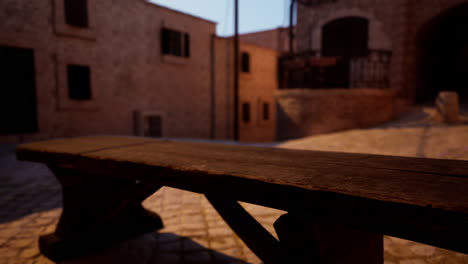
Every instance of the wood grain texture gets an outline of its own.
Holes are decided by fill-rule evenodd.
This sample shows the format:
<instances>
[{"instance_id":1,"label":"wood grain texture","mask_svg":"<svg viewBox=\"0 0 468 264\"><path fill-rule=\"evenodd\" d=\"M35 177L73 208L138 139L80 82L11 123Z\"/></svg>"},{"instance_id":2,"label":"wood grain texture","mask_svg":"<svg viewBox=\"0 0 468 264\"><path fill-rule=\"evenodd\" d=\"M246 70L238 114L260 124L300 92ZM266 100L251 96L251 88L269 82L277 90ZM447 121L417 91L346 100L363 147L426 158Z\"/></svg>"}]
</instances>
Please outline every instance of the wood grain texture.
<instances>
[{"instance_id":1,"label":"wood grain texture","mask_svg":"<svg viewBox=\"0 0 468 264\"><path fill-rule=\"evenodd\" d=\"M28 151L48 153L57 153L78 154L111 148L120 147L124 147L130 145L143 144L148 142L152 142L152 140L147 138L131 137L102 136L101 136L89 136L91 137L69 138L58 139L36 142L21 144L17 149L18 152L26 152Z\"/></svg>"},{"instance_id":2,"label":"wood grain texture","mask_svg":"<svg viewBox=\"0 0 468 264\"><path fill-rule=\"evenodd\" d=\"M60 163L65 167L76 166L91 173L120 174L124 172L129 173L123 177L136 177L163 181L175 187L191 188L187 183L177 183L181 173L185 174L184 180L194 183L194 188L201 183L208 184L213 188L230 188L223 183L226 179L234 177L245 184L254 181L277 185L294 186L305 190L330 192L384 201L434 208L461 213L468 213L468 161L426 159L360 154L294 150L196 143L165 141L142 138L110 137L85 137L79 138L32 143L19 146L17 150L17 158L47 163Z\"/></svg>"}]
</instances>

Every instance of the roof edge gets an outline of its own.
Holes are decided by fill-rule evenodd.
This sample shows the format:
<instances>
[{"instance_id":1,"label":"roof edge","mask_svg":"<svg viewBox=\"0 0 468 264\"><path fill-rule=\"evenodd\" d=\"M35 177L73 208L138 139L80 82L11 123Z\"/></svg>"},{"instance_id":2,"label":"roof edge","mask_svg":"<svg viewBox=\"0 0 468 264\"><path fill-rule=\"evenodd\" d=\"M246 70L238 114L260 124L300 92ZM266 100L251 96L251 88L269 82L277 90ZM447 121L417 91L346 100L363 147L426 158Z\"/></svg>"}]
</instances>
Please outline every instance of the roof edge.
<instances>
[{"instance_id":1,"label":"roof edge","mask_svg":"<svg viewBox=\"0 0 468 264\"><path fill-rule=\"evenodd\" d=\"M175 13L191 17L195 19L199 20L212 24L216 25L219 23L199 16L194 15L184 12L168 7L160 5L156 3L152 2L149 1L151 0L143 0L143 2L154 7L169 10L167 11L175 12Z\"/></svg>"}]
</instances>

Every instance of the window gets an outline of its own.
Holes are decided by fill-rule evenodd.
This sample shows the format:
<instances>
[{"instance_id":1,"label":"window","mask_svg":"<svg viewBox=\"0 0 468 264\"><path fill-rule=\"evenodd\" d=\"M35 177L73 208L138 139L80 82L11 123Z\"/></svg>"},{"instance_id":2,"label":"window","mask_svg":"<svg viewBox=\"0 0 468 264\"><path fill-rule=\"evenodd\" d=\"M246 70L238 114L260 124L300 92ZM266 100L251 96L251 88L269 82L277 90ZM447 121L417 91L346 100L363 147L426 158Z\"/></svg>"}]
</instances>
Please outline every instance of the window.
<instances>
[{"instance_id":1,"label":"window","mask_svg":"<svg viewBox=\"0 0 468 264\"><path fill-rule=\"evenodd\" d=\"M70 99L79 100L91 100L91 88L90 73L90 69L88 66L74 65L68 65L67 68L68 79L69 97Z\"/></svg>"},{"instance_id":2,"label":"window","mask_svg":"<svg viewBox=\"0 0 468 264\"><path fill-rule=\"evenodd\" d=\"M270 115L269 110L269 103L263 103L263 110L262 108L263 112L262 110L263 116L263 120L269 120L270 116L269 118Z\"/></svg>"},{"instance_id":3,"label":"window","mask_svg":"<svg viewBox=\"0 0 468 264\"><path fill-rule=\"evenodd\" d=\"M150 115L146 117L147 126L146 129L144 136L154 137L161 137L162 135L162 120L161 116L157 115Z\"/></svg>"},{"instance_id":4,"label":"window","mask_svg":"<svg viewBox=\"0 0 468 264\"><path fill-rule=\"evenodd\" d=\"M242 52L241 57L241 71L246 73L250 72L250 57L249 53L245 52Z\"/></svg>"},{"instance_id":5,"label":"window","mask_svg":"<svg viewBox=\"0 0 468 264\"><path fill-rule=\"evenodd\" d=\"M88 7L87 0L64 0L65 16L65 20L66 24L68 24L72 26L83 28L87 28L89 26L88 23Z\"/></svg>"},{"instance_id":6,"label":"window","mask_svg":"<svg viewBox=\"0 0 468 264\"><path fill-rule=\"evenodd\" d=\"M250 104L248 103L243 103L242 106L242 119L244 123L248 123L250 120Z\"/></svg>"},{"instance_id":7,"label":"window","mask_svg":"<svg viewBox=\"0 0 468 264\"><path fill-rule=\"evenodd\" d=\"M162 53L165 54L183 57L190 57L190 37L188 33L183 33L179 31L163 28L161 35L161 41Z\"/></svg>"}]
</instances>

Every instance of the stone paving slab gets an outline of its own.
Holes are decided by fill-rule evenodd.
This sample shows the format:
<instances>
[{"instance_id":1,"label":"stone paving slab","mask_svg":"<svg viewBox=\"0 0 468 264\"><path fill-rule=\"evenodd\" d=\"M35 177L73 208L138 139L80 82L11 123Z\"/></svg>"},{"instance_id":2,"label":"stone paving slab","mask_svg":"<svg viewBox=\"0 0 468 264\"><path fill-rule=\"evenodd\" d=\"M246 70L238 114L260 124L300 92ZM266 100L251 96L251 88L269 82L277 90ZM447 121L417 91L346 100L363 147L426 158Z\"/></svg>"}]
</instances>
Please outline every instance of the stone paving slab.
<instances>
[{"instance_id":1,"label":"stone paving slab","mask_svg":"<svg viewBox=\"0 0 468 264\"><path fill-rule=\"evenodd\" d=\"M262 263L230 229L202 195L165 187L144 201L143 206L160 213L166 227L159 232L149 233L89 257L72 260L63 263L198 263ZM0 148L0 245L0 264L23 263L53 263L39 254L37 240L39 235L53 232L61 212L60 186L47 168L41 164L16 161L14 154L14 145L5 145ZM335 151L341 151L423 157L459 159L468 160L468 124L446 126L419 118L373 129L355 130L294 140L281 144L280 147ZM456 263L468 263L468 255L453 252L393 237L384 237L384 250L385 264ZM243 203L241 204L268 230L276 236L273 226L274 222L284 211Z\"/></svg>"}]
</instances>

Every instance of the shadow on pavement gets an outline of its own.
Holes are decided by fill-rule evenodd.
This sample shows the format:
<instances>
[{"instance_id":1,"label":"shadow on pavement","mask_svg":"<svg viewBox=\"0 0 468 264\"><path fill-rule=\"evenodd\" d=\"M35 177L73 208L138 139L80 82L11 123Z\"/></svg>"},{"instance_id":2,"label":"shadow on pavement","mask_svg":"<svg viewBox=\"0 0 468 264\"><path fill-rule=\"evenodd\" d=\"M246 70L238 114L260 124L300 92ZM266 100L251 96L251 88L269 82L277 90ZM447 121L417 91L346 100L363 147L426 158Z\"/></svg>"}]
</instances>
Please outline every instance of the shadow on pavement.
<instances>
[{"instance_id":1,"label":"shadow on pavement","mask_svg":"<svg viewBox=\"0 0 468 264\"><path fill-rule=\"evenodd\" d=\"M18 219L33 213L45 211L61 207L61 186L55 178L52 173L45 165L37 163L20 161L16 160L15 152L16 144L0 144L0 208L2 208L0 215L0 223L3 223Z\"/></svg>"},{"instance_id":2,"label":"shadow on pavement","mask_svg":"<svg viewBox=\"0 0 468 264\"><path fill-rule=\"evenodd\" d=\"M177 264L194 263L203 264L220 263L241 264L248 263L242 260L210 249L186 237L179 236L172 233L149 233L130 240L129 240L93 255L61 262L64 264L124 263L132 263L137 264L141 263L150 264L162 263L169 264Z\"/></svg>"},{"instance_id":3,"label":"shadow on pavement","mask_svg":"<svg viewBox=\"0 0 468 264\"><path fill-rule=\"evenodd\" d=\"M15 155L16 144L0 144L0 209L0 224L5 224L10 228L5 236L12 233L8 241L0 241L0 247L5 247L0 255L6 252L22 254L20 249L9 248L19 239L35 241L31 246L31 250L38 253L37 248L37 236L48 233L53 232L60 211L51 210L62 207L61 186L52 173L44 164L30 162L18 161ZM60 263L168 263L198 263L202 264L217 263L248 263L243 260L227 255L242 256L239 247L226 249L227 254L209 249L208 237L197 241L171 233L160 233L152 232L122 243L95 255L67 261ZM42 225L37 221L42 221L43 214L47 219L48 223ZM22 259L19 255L12 258L17 260ZM25 235L23 231L28 231ZM44 259L45 263L50 263Z\"/></svg>"}]
</instances>

